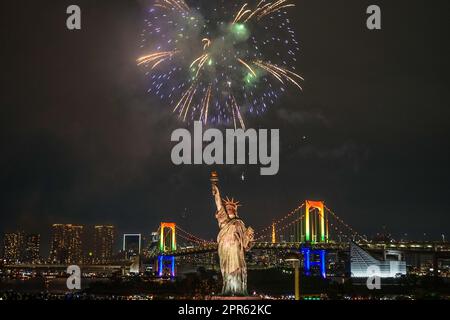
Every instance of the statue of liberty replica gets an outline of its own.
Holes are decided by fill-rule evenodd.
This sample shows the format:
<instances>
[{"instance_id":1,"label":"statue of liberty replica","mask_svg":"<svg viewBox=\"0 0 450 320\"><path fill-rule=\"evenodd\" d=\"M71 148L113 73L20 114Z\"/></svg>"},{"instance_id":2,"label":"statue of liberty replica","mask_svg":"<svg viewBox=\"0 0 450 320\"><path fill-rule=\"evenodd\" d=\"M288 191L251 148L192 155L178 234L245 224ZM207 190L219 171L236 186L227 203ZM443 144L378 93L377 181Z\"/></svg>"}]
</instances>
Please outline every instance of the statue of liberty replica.
<instances>
[{"instance_id":1,"label":"statue of liberty replica","mask_svg":"<svg viewBox=\"0 0 450 320\"><path fill-rule=\"evenodd\" d=\"M218 221L220 231L217 238L218 246L218 253L220 261L220 265L223 281L222 296L247 296L247 269L245 259L245 253L251 248L254 237L254 231L250 226L248 229L238 215L239 202L228 198L222 199L217 185L218 181L217 173L213 172L211 175L212 191L217 209L215 216Z\"/></svg>"}]
</instances>

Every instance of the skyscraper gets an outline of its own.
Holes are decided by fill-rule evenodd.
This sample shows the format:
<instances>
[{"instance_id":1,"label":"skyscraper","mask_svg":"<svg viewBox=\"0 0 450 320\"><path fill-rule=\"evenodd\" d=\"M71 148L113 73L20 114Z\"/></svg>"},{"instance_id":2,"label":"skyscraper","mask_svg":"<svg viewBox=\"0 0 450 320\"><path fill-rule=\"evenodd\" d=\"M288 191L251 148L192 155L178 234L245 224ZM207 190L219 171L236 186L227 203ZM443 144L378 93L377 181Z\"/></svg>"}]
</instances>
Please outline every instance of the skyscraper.
<instances>
[{"instance_id":1,"label":"skyscraper","mask_svg":"<svg viewBox=\"0 0 450 320\"><path fill-rule=\"evenodd\" d=\"M96 263L106 263L110 261L113 254L114 238L114 230L115 232L114 226L103 225L95 226L94 235L94 258Z\"/></svg>"},{"instance_id":2,"label":"skyscraper","mask_svg":"<svg viewBox=\"0 0 450 320\"><path fill-rule=\"evenodd\" d=\"M28 234L25 236L24 257L23 261L29 263L38 263L40 260L40 235L38 234Z\"/></svg>"},{"instance_id":3,"label":"skyscraper","mask_svg":"<svg viewBox=\"0 0 450 320\"><path fill-rule=\"evenodd\" d=\"M23 255L24 241L24 232L15 232L13 233L6 233L4 237L4 258L7 263L20 263L22 259Z\"/></svg>"},{"instance_id":4,"label":"skyscraper","mask_svg":"<svg viewBox=\"0 0 450 320\"><path fill-rule=\"evenodd\" d=\"M50 256L50 263L74 264L78 264L82 263L83 258L82 253L82 240L83 226L74 225L70 224L53 224L52 227L52 238Z\"/></svg>"}]
</instances>

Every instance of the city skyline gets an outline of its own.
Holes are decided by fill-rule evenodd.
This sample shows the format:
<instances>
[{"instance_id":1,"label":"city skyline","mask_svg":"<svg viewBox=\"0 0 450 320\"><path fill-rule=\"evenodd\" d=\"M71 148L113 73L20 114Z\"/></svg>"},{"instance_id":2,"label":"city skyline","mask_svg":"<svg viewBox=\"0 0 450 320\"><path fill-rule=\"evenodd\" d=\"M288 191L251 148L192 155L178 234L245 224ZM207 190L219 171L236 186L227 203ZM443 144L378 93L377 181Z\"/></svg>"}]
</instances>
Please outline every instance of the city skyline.
<instances>
[{"instance_id":1,"label":"city skyline","mask_svg":"<svg viewBox=\"0 0 450 320\"><path fill-rule=\"evenodd\" d=\"M447 240L449 235L445 227L443 228L441 232L430 233L424 232L411 233L406 230L405 232L392 232L388 225L379 225L377 229L372 233L361 232L372 239L383 237L391 237L398 240L437 241L443 241ZM119 225L103 224L84 224L81 226L94 230L94 231L88 234L88 241L93 249L91 251L95 251L95 230L97 226L113 226L115 234L119 235L132 234L141 234L151 238L151 234L157 230L160 222L174 222L178 224L178 221L184 222L184 219L163 219L160 221L154 223L154 227L149 230L143 230L143 228L137 228L133 229L129 228L125 228ZM43 251L49 251L51 247L51 229L50 227L44 232L38 234L43 240L41 243L41 247ZM28 234L37 234L37 230L31 227L27 228L13 227L1 233L0 232L0 237L4 237L7 233L25 232ZM122 237L114 237L114 249L121 249L123 245ZM208 237L204 235L207 233L200 233L199 235L206 239L214 239L214 237ZM62 225L77 225L77 223L65 223ZM266 227L271 224L260 224L259 227Z\"/></svg>"},{"instance_id":2,"label":"city skyline","mask_svg":"<svg viewBox=\"0 0 450 320\"><path fill-rule=\"evenodd\" d=\"M52 224L49 228L53 230L52 235L49 240L47 245L41 241L41 235L36 233L29 233L22 230L7 232L0 235L2 246L1 254L6 261L16 261L32 263L38 261L52 261L52 255L56 255L53 248L54 243L61 240L54 240L55 234L55 228L74 228L82 230L79 234L76 234L76 238L80 238L79 242L78 255L82 256L84 260L96 263L104 263L115 257L117 254L130 252L132 255L136 254L136 249L132 244L129 251L125 242L127 237L139 236L139 243L138 256L149 245L154 243L158 228L148 232L130 233L117 233L117 226L105 225ZM405 234L401 234L399 238L389 233L380 232L372 235L365 235L371 240L389 243L390 241L411 242L432 242L437 243L441 242L445 243L447 239L445 234L431 235L423 235L422 238L412 238ZM266 228L267 232L271 233L271 241L281 242L294 242L295 235L291 235L287 237L283 234L278 234L273 238L271 229ZM70 232L69 235L59 235L59 237L74 237ZM8 253L6 249L8 245L13 251ZM62 262L68 262L63 259ZM303 241L307 240L303 237Z\"/></svg>"}]
</instances>

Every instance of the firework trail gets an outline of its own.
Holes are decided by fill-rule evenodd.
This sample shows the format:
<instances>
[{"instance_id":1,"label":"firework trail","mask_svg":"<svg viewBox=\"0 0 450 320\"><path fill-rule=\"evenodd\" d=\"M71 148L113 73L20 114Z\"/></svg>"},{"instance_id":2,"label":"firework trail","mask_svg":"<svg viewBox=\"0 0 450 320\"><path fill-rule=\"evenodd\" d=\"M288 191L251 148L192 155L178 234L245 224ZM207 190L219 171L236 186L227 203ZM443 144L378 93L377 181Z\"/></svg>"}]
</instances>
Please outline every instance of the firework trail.
<instances>
[{"instance_id":1,"label":"firework trail","mask_svg":"<svg viewBox=\"0 0 450 320\"><path fill-rule=\"evenodd\" d=\"M170 105L181 120L186 121L200 120L204 123L228 125L245 128L244 116L251 115L258 116L262 114L290 87L302 90L301 83L304 79L295 70L296 58L299 48L289 15L289 9L295 6L292 0L259 0L255 1L227 0L155 0L149 10L142 36L142 49L145 54L137 60L137 65L145 67L150 86L148 92L158 97Z\"/></svg>"}]
</instances>

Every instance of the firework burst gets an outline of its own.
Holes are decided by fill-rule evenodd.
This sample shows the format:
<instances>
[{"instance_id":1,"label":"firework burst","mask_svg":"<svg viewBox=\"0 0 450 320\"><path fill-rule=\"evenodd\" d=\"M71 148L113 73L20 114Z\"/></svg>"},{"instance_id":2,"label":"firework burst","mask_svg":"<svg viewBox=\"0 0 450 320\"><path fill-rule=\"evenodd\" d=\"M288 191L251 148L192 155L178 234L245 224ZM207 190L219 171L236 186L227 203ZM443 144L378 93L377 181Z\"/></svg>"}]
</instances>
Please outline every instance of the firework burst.
<instances>
[{"instance_id":1,"label":"firework burst","mask_svg":"<svg viewBox=\"0 0 450 320\"><path fill-rule=\"evenodd\" d=\"M289 16L289 9L296 5L290 0L271 1L267 0L250 1L216 0L155 0L148 12L145 28L142 33L142 48L146 53L137 60L137 64L145 67L150 83L149 93L154 94L171 106L174 112L183 121L199 120L205 123L222 124L245 128L244 115L262 115L280 96L290 86L301 90L302 77L296 72L295 65L299 47Z\"/></svg>"}]
</instances>

